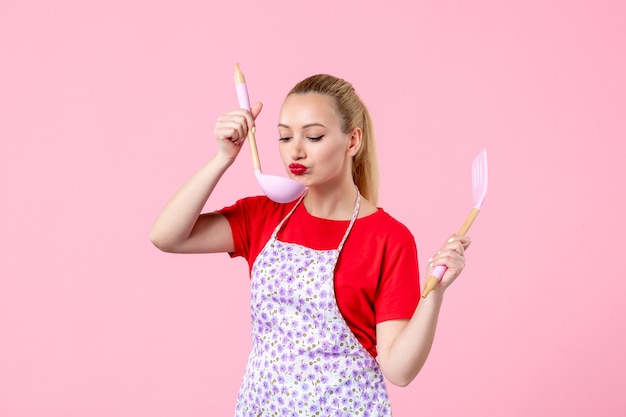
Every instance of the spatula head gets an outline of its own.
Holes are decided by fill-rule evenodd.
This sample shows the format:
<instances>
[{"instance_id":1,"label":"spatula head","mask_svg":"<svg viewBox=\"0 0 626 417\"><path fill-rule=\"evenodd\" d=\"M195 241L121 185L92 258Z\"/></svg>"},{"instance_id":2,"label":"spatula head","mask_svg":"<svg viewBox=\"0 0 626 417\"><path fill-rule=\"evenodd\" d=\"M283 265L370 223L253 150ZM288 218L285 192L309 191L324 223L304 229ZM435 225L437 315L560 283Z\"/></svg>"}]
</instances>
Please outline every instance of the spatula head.
<instances>
[{"instance_id":1,"label":"spatula head","mask_svg":"<svg viewBox=\"0 0 626 417\"><path fill-rule=\"evenodd\" d=\"M488 172L487 153L486 149L482 149L478 154L473 161L472 166L472 183L474 207L480 210L486 196L488 185Z\"/></svg>"}]
</instances>

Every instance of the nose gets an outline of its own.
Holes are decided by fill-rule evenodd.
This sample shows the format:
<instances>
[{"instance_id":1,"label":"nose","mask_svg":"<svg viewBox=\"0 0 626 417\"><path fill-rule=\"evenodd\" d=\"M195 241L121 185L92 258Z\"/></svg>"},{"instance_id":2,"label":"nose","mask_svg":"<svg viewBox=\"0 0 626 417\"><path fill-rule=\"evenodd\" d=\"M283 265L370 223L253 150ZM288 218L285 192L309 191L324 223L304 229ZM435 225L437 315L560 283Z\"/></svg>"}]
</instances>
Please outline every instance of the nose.
<instances>
[{"instance_id":1,"label":"nose","mask_svg":"<svg viewBox=\"0 0 626 417\"><path fill-rule=\"evenodd\" d=\"M301 138L293 137L289 142L289 147L288 154L292 160L296 161L299 160L304 159L306 155Z\"/></svg>"}]
</instances>

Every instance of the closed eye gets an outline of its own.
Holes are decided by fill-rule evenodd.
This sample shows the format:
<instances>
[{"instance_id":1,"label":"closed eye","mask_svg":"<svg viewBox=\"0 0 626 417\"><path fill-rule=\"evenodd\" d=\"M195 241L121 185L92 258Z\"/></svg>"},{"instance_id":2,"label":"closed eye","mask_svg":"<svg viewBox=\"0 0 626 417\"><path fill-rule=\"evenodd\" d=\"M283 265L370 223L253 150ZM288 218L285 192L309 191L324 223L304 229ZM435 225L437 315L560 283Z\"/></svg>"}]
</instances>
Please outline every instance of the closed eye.
<instances>
[{"instance_id":1,"label":"closed eye","mask_svg":"<svg viewBox=\"0 0 626 417\"><path fill-rule=\"evenodd\" d=\"M307 137L309 140L314 142L319 141L325 136L323 135L319 135L321 136L313 137ZM288 141L292 139L292 137L279 137L279 141Z\"/></svg>"}]
</instances>

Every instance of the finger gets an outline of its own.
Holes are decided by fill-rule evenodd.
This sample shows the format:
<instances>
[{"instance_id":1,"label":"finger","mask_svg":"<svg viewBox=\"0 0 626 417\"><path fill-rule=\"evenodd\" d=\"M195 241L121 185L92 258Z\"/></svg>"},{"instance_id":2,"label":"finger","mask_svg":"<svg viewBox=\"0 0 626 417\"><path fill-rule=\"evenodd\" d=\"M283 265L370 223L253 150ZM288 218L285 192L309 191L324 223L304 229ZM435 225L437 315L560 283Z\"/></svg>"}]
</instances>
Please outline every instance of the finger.
<instances>
[{"instance_id":1,"label":"finger","mask_svg":"<svg viewBox=\"0 0 626 417\"><path fill-rule=\"evenodd\" d=\"M244 110L238 113L233 113L225 116L219 120L218 125L221 130L224 134L224 137L230 138L232 140L244 140L250 125L248 119L251 119L250 113Z\"/></svg>"},{"instance_id":2,"label":"finger","mask_svg":"<svg viewBox=\"0 0 626 417\"><path fill-rule=\"evenodd\" d=\"M243 114L240 115L241 119L238 120L242 128L240 137L242 141L245 140L249 130L253 128L255 126L253 117L251 113L246 110L245 110Z\"/></svg>"},{"instance_id":3,"label":"finger","mask_svg":"<svg viewBox=\"0 0 626 417\"><path fill-rule=\"evenodd\" d=\"M240 122L232 120L228 120L221 123L219 127L216 130L216 137L232 141L234 142L240 140L244 137L244 128Z\"/></svg>"},{"instance_id":4,"label":"finger","mask_svg":"<svg viewBox=\"0 0 626 417\"><path fill-rule=\"evenodd\" d=\"M459 254L462 255L464 254L464 248L461 242L460 242L456 240L452 240L447 243L443 245L439 252L447 253L448 252L454 252Z\"/></svg>"},{"instance_id":5,"label":"finger","mask_svg":"<svg viewBox=\"0 0 626 417\"><path fill-rule=\"evenodd\" d=\"M447 244L453 245L454 248L458 248L459 246L463 249L455 249L458 253L463 253L465 249L467 249L471 243L471 238L467 236L461 235L453 235L447 240ZM444 247L446 247L445 244Z\"/></svg>"},{"instance_id":6,"label":"finger","mask_svg":"<svg viewBox=\"0 0 626 417\"><path fill-rule=\"evenodd\" d=\"M435 266L440 265L447 265L448 262L452 262L455 260L461 260L464 262L465 259L463 251L464 251L463 247L457 242L453 242L445 245L428 261Z\"/></svg>"},{"instance_id":7,"label":"finger","mask_svg":"<svg viewBox=\"0 0 626 417\"><path fill-rule=\"evenodd\" d=\"M447 268L443 275L441 279L441 283L447 288L453 282L461 275L463 268L458 269L454 268Z\"/></svg>"},{"instance_id":8,"label":"finger","mask_svg":"<svg viewBox=\"0 0 626 417\"><path fill-rule=\"evenodd\" d=\"M255 120L261 111L263 107L263 103L257 102L252 106L250 111L243 109L236 110L230 113L233 117L242 117L245 124L245 131L255 126Z\"/></svg>"},{"instance_id":9,"label":"finger","mask_svg":"<svg viewBox=\"0 0 626 417\"><path fill-rule=\"evenodd\" d=\"M260 113L263 107L263 103L262 102L258 102L251 106L251 112L250 112L253 119L256 120L256 119Z\"/></svg>"},{"instance_id":10,"label":"finger","mask_svg":"<svg viewBox=\"0 0 626 417\"><path fill-rule=\"evenodd\" d=\"M461 242L466 249L471 243L471 237L466 235L455 235L455 240L457 240Z\"/></svg>"},{"instance_id":11,"label":"finger","mask_svg":"<svg viewBox=\"0 0 626 417\"><path fill-rule=\"evenodd\" d=\"M430 262L429 267L435 267L441 265L443 265L450 269L462 269L465 265L465 257L457 252L451 251L442 252L429 260Z\"/></svg>"},{"instance_id":12,"label":"finger","mask_svg":"<svg viewBox=\"0 0 626 417\"><path fill-rule=\"evenodd\" d=\"M251 114L248 110L244 109L238 109L227 112L218 118L218 122L227 123L232 121L243 124L246 126L251 126L254 124L254 120Z\"/></svg>"}]
</instances>

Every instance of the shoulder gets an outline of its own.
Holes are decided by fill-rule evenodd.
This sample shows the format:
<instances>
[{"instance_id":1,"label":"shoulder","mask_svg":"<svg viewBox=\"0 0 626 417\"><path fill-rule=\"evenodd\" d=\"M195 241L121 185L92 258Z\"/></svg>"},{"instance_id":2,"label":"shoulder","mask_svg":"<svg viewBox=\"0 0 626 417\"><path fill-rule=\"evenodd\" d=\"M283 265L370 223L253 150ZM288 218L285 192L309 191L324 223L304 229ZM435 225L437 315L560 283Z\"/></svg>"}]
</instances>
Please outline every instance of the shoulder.
<instances>
[{"instance_id":1,"label":"shoulder","mask_svg":"<svg viewBox=\"0 0 626 417\"><path fill-rule=\"evenodd\" d=\"M370 230L370 232L400 244L406 243L410 241L414 241L414 237L410 230L402 223L393 217L382 208L378 208L376 212L369 216L359 219L364 227Z\"/></svg>"},{"instance_id":2,"label":"shoulder","mask_svg":"<svg viewBox=\"0 0 626 417\"><path fill-rule=\"evenodd\" d=\"M280 204L275 202L264 196L254 196L240 199L232 205L217 211L226 218L230 226L236 251L230 256L243 256L249 261L250 269L258 254L285 212L291 208L295 203Z\"/></svg>"},{"instance_id":3,"label":"shoulder","mask_svg":"<svg viewBox=\"0 0 626 417\"><path fill-rule=\"evenodd\" d=\"M228 217L234 215L243 215L247 216L252 215L257 216L276 215L292 208L295 202L287 203L277 203L267 197L267 196L262 195L258 196L254 196L246 197L236 201L233 205L226 207L217 211Z\"/></svg>"},{"instance_id":4,"label":"shoulder","mask_svg":"<svg viewBox=\"0 0 626 417\"><path fill-rule=\"evenodd\" d=\"M415 259L417 251L415 239L410 230L402 223L390 215L384 209L379 208L375 213L357 220L354 225L351 233L352 237L347 239L345 248L354 256L367 262L376 262L373 260L384 263L391 262L398 257L408 256Z\"/></svg>"}]
</instances>

